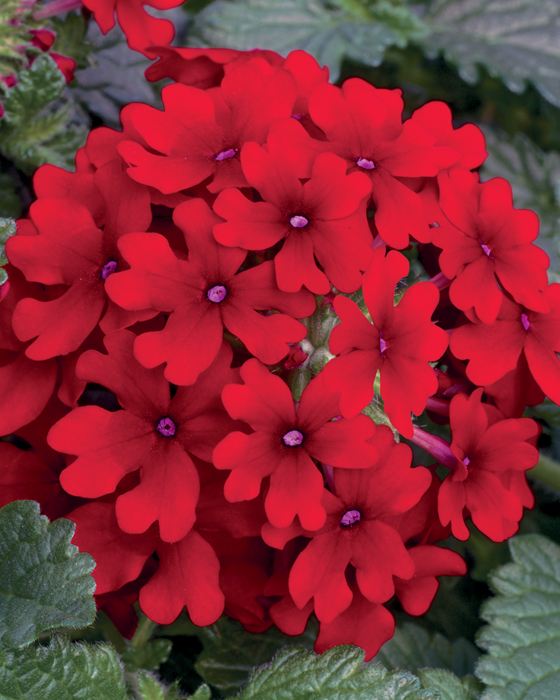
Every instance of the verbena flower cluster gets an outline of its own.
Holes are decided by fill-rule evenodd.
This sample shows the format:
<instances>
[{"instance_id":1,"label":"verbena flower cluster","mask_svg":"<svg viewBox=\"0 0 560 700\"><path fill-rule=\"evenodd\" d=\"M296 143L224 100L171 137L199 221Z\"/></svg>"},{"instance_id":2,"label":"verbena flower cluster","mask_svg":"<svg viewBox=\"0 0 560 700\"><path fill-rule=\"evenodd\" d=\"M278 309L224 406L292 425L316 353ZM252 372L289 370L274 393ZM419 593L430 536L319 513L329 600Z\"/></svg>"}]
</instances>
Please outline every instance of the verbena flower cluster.
<instances>
[{"instance_id":1,"label":"verbena flower cluster","mask_svg":"<svg viewBox=\"0 0 560 700\"><path fill-rule=\"evenodd\" d=\"M163 109L132 103L122 111L122 130L96 128L77 155L75 173L44 165L35 176L36 201L7 244L9 282L0 289L0 436L0 499L35 498L50 517L65 515L78 524L74 543L94 556L98 603L126 635L135 627L134 603L156 623L171 623L185 608L195 625L209 625L224 613L256 633L274 625L291 636L302 632L313 615L318 621L317 651L345 642L363 646L369 659L393 633L395 609L422 616L436 595L439 577L466 573L465 562L448 544L469 538L468 522L495 542L511 537L533 499L525 475L537 462L538 424L521 414L547 397L560 402L560 286L547 282L548 257L535 243L539 224L533 211L514 209L510 184L498 178L482 183L476 171L486 158L484 136L473 124L454 128L448 106L433 101L404 119L402 94L351 78L338 88L310 55L167 48L149 71L150 79L172 78L162 95Z\"/></svg>"}]
</instances>

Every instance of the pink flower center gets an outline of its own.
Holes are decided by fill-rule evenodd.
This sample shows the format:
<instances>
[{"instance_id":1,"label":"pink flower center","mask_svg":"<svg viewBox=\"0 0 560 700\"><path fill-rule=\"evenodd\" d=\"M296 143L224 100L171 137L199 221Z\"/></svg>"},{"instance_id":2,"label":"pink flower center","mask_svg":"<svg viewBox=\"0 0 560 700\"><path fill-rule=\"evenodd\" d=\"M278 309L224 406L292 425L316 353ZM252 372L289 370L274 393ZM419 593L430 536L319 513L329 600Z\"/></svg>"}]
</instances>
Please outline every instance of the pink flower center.
<instances>
[{"instance_id":1,"label":"pink flower center","mask_svg":"<svg viewBox=\"0 0 560 700\"><path fill-rule=\"evenodd\" d=\"M309 221L306 216L300 215L293 215L290 219L290 224L293 228L300 229L305 227L309 225Z\"/></svg>"},{"instance_id":2,"label":"pink flower center","mask_svg":"<svg viewBox=\"0 0 560 700\"><path fill-rule=\"evenodd\" d=\"M163 417L159 419L156 425L156 429L158 433L162 436L166 438L174 437L177 431L177 427L174 421L169 417Z\"/></svg>"},{"instance_id":3,"label":"pink flower center","mask_svg":"<svg viewBox=\"0 0 560 700\"><path fill-rule=\"evenodd\" d=\"M388 344L382 336L380 336L379 341L379 349L381 354L384 354L388 348Z\"/></svg>"},{"instance_id":4,"label":"pink flower center","mask_svg":"<svg viewBox=\"0 0 560 700\"><path fill-rule=\"evenodd\" d=\"M480 244L483 251L486 256L489 257L492 255L492 250L487 244L483 243Z\"/></svg>"},{"instance_id":5,"label":"pink flower center","mask_svg":"<svg viewBox=\"0 0 560 700\"><path fill-rule=\"evenodd\" d=\"M234 158L238 154L238 149L234 148L229 148L217 153L214 157L214 161L220 162Z\"/></svg>"},{"instance_id":6,"label":"pink flower center","mask_svg":"<svg viewBox=\"0 0 560 700\"><path fill-rule=\"evenodd\" d=\"M520 318L522 326L526 332L530 330L531 324L527 315L528 314L522 313Z\"/></svg>"},{"instance_id":7,"label":"pink flower center","mask_svg":"<svg viewBox=\"0 0 560 700\"><path fill-rule=\"evenodd\" d=\"M100 271L100 278L104 281L112 274L117 271L118 265L116 260L108 260L103 266Z\"/></svg>"},{"instance_id":8,"label":"pink flower center","mask_svg":"<svg viewBox=\"0 0 560 700\"><path fill-rule=\"evenodd\" d=\"M220 283L209 288L206 293L208 300L212 302L217 304L223 302L228 295L228 291L226 287Z\"/></svg>"},{"instance_id":9,"label":"pink flower center","mask_svg":"<svg viewBox=\"0 0 560 700\"><path fill-rule=\"evenodd\" d=\"M290 447L296 447L301 446L304 440L304 436L303 433L296 429L294 429L287 432L283 435L282 440L285 446Z\"/></svg>"},{"instance_id":10,"label":"pink flower center","mask_svg":"<svg viewBox=\"0 0 560 700\"><path fill-rule=\"evenodd\" d=\"M469 457L467 456L465 456L462 461L463 465L466 467L468 467L469 466L471 461Z\"/></svg>"},{"instance_id":11,"label":"pink flower center","mask_svg":"<svg viewBox=\"0 0 560 700\"><path fill-rule=\"evenodd\" d=\"M375 162L370 159L363 157L359 157L356 161L356 165L361 168L365 170L372 170L376 168Z\"/></svg>"},{"instance_id":12,"label":"pink flower center","mask_svg":"<svg viewBox=\"0 0 560 700\"><path fill-rule=\"evenodd\" d=\"M361 514L359 510L355 509L350 509L343 514L340 520L340 526L343 528L350 528L358 524L361 520Z\"/></svg>"}]
</instances>

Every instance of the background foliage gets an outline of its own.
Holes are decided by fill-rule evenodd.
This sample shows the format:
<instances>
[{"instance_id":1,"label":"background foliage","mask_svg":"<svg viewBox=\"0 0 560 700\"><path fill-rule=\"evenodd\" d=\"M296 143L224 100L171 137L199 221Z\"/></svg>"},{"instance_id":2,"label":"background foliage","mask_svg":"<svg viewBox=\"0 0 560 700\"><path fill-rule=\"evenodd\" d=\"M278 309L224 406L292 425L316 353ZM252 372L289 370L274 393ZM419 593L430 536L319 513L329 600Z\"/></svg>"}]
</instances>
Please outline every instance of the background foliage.
<instances>
[{"instance_id":1,"label":"background foliage","mask_svg":"<svg viewBox=\"0 0 560 700\"><path fill-rule=\"evenodd\" d=\"M48 524L32 503L18 503L0 510L0 698L153 699L235 697L245 700L295 698L423 698L504 700L554 698L560 683L560 531L558 509L560 491L560 416L558 408L546 403L533 412L543 427L541 463L531 474L538 504L522 523L522 533L509 544L495 544L474 533L462 552L469 562L469 577L444 582L430 613L415 621L402 614L395 638L383 648L374 664L364 665L359 650L341 647L318 658L310 652L310 636L290 640L276 632L250 636L228 619L206 629L195 628L184 618L163 629L143 619L132 642L124 641L106 618L94 618L90 559L71 547L72 526L66 520ZM356 74L381 87L402 87L409 110L431 99L445 99L453 109L457 124L474 120L487 135L490 155L482 177L505 176L512 182L518 206L536 209L541 219L541 242L552 258L551 276L560 282L560 0L191 0L171 14L178 29L177 44L274 49L284 53L297 47L309 50L340 79ZM75 81L68 88L51 58L42 54L27 68L17 49L23 38L8 22L17 0L4 0L0 9L0 74L17 73L16 87L0 86L0 101L5 112L0 121L0 266L5 239L14 231L8 219L24 212L32 198L31 174L44 161L71 167L74 153L92 125L117 124L120 105L134 100L156 104L160 87L147 84L142 75L149 61L128 49L117 29L104 38L81 12L50 21L57 34L55 49L79 62Z\"/></svg>"}]
</instances>

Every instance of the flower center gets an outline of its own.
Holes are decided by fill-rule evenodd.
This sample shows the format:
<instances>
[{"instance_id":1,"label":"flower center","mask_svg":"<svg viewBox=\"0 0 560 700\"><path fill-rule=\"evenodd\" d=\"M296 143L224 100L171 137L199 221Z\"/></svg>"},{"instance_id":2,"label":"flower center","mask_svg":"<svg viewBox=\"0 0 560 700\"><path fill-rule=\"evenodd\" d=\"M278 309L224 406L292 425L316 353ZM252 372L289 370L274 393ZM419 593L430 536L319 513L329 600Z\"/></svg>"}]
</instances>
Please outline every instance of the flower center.
<instances>
[{"instance_id":1,"label":"flower center","mask_svg":"<svg viewBox=\"0 0 560 700\"><path fill-rule=\"evenodd\" d=\"M388 348L388 344L382 336L380 336L379 341L379 349L381 354L384 354Z\"/></svg>"},{"instance_id":2,"label":"flower center","mask_svg":"<svg viewBox=\"0 0 560 700\"><path fill-rule=\"evenodd\" d=\"M522 326L526 332L530 330L531 324L527 315L528 314L522 313L520 318Z\"/></svg>"},{"instance_id":3,"label":"flower center","mask_svg":"<svg viewBox=\"0 0 560 700\"><path fill-rule=\"evenodd\" d=\"M340 526L343 528L350 528L358 524L361 520L361 514L359 510L355 509L350 509L345 512L342 516L340 520Z\"/></svg>"},{"instance_id":4,"label":"flower center","mask_svg":"<svg viewBox=\"0 0 560 700\"><path fill-rule=\"evenodd\" d=\"M163 417L159 419L156 425L156 429L159 434L165 438L174 437L177 431L177 427L174 421L169 417Z\"/></svg>"},{"instance_id":5,"label":"flower center","mask_svg":"<svg viewBox=\"0 0 560 700\"><path fill-rule=\"evenodd\" d=\"M103 266L100 271L100 278L104 281L112 274L117 271L118 265L117 261L111 259L106 262Z\"/></svg>"},{"instance_id":6,"label":"flower center","mask_svg":"<svg viewBox=\"0 0 560 700\"><path fill-rule=\"evenodd\" d=\"M226 297L227 297L228 293L227 287L221 284L217 284L209 288L206 293L207 299L213 303L217 304L223 302Z\"/></svg>"},{"instance_id":7,"label":"flower center","mask_svg":"<svg viewBox=\"0 0 560 700\"><path fill-rule=\"evenodd\" d=\"M356 165L361 168L365 170L372 170L376 168L375 162L370 159L363 157L358 157L356 161Z\"/></svg>"},{"instance_id":8,"label":"flower center","mask_svg":"<svg viewBox=\"0 0 560 700\"><path fill-rule=\"evenodd\" d=\"M492 251L490 247L486 244L484 243L482 243L480 244L483 251L486 256L489 257L492 255Z\"/></svg>"},{"instance_id":9,"label":"flower center","mask_svg":"<svg viewBox=\"0 0 560 700\"><path fill-rule=\"evenodd\" d=\"M220 162L234 158L238 152L238 148L229 148L224 150L223 150L218 153L214 156L214 161Z\"/></svg>"},{"instance_id":10,"label":"flower center","mask_svg":"<svg viewBox=\"0 0 560 700\"><path fill-rule=\"evenodd\" d=\"M293 215L290 219L290 224L293 228L300 229L308 226L309 222L308 218L302 215Z\"/></svg>"},{"instance_id":11,"label":"flower center","mask_svg":"<svg viewBox=\"0 0 560 700\"><path fill-rule=\"evenodd\" d=\"M287 432L283 435L282 440L285 446L290 447L296 447L301 446L304 440L304 436L303 433L296 429L294 429Z\"/></svg>"},{"instance_id":12,"label":"flower center","mask_svg":"<svg viewBox=\"0 0 560 700\"><path fill-rule=\"evenodd\" d=\"M469 466L471 461L469 457L467 456L465 456L462 461L463 465L466 467L468 467Z\"/></svg>"}]
</instances>

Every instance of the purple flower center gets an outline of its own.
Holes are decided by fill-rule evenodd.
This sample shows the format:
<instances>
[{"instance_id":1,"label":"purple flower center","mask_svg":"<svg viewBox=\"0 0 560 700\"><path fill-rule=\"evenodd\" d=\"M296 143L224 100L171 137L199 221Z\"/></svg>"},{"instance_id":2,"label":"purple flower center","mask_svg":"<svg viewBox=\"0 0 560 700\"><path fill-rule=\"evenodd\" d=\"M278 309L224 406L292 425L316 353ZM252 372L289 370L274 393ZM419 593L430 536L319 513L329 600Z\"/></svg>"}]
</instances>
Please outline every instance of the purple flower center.
<instances>
[{"instance_id":1,"label":"purple flower center","mask_svg":"<svg viewBox=\"0 0 560 700\"><path fill-rule=\"evenodd\" d=\"M229 148L217 153L214 157L214 161L220 162L234 158L238 154L238 149L234 148Z\"/></svg>"},{"instance_id":2,"label":"purple flower center","mask_svg":"<svg viewBox=\"0 0 560 700\"><path fill-rule=\"evenodd\" d=\"M525 331L529 331L531 324L527 315L528 314L522 313L520 318L521 322L522 325Z\"/></svg>"},{"instance_id":3,"label":"purple flower center","mask_svg":"<svg viewBox=\"0 0 560 700\"><path fill-rule=\"evenodd\" d=\"M309 224L309 220L305 216L301 215L295 215L290 218L290 225L294 228L300 229L305 227Z\"/></svg>"},{"instance_id":4,"label":"purple flower center","mask_svg":"<svg viewBox=\"0 0 560 700\"><path fill-rule=\"evenodd\" d=\"M363 157L359 157L356 161L356 165L361 168L365 170L371 170L375 169L376 166L374 162L370 159Z\"/></svg>"},{"instance_id":5,"label":"purple flower center","mask_svg":"<svg viewBox=\"0 0 560 700\"><path fill-rule=\"evenodd\" d=\"M379 341L379 349L381 354L384 354L388 348L388 344L382 336L380 336Z\"/></svg>"},{"instance_id":6,"label":"purple flower center","mask_svg":"<svg viewBox=\"0 0 560 700\"><path fill-rule=\"evenodd\" d=\"M290 447L297 447L301 445L304 441L304 437L303 433L296 429L294 429L289 431L283 435L282 440L285 446Z\"/></svg>"},{"instance_id":7,"label":"purple flower center","mask_svg":"<svg viewBox=\"0 0 560 700\"><path fill-rule=\"evenodd\" d=\"M492 252L491 248L486 244L484 243L480 243L481 247L485 255L489 257L491 256Z\"/></svg>"},{"instance_id":8,"label":"purple flower center","mask_svg":"<svg viewBox=\"0 0 560 700\"><path fill-rule=\"evenodd\" d=\"M177 431L177 427L174 421L169 417L161 417L157 423L156 428L157 432L164 437L168 438L170 437L174 437Z\"/></svg>"},{"instance_id":9,"label":"purple flower center","mask_svg":"<svg viewBox=\"0 0 560 700\"><path fill-rule=\"evenodd\" d=\"M297 113L295 113L291 115L293 119L295 119L297 121L301 121L302 117L302 115Z\"/></svg>"},{"instance_id":10,"label":"purple flower center","mask_svg":"<svg viewBox=\"0 0 560 700\"><path fill-rule=\"evenodd\" d=\"M462 461L463 465L466 467L468 467L469 466L471 461L469 457L467 456L465 456Z\"/></svg>"},{"instance_id":11,"label":"purple flower center","mask_svg":"<svg viewBox=\"0 0 560 700\"><path fill-rule=\"evenodd\" d=\"M100 278L104 281L112 274L117 271L118 265L117 260L108 260L101 269L100 274Z\"/></svg>"},{"instance_id":12,"label":"purple flower center","mask_svg":"<svg viewBox=\"0 0 560 700\"><path fill-rule=\"evenodd\" d=\"M340 520L340 526L344 528L348 528L352 527L357 524L361 521L361 514L359 510L355 509L350 509L343 514Z\"/></svg>"},{"instance_id":13,"label":"purple flower center","mask_svg":"<svg viewBox=\"0 0 560 700\"><path fill-rule=\"evenodd\" d=\"M220 303L224 301L228 294L228 290L225 286L221 284L217 284L209 288L206 293L208 300L214 303Z\"/></svg>"}]
</instances>

